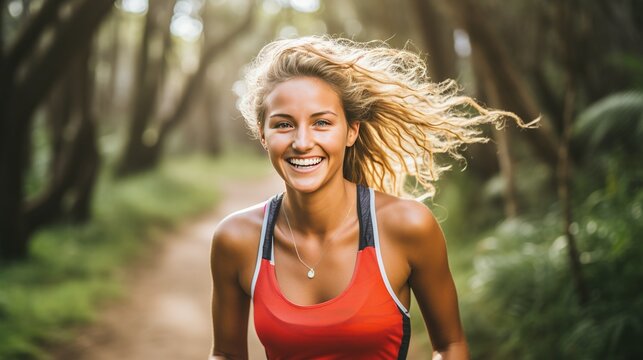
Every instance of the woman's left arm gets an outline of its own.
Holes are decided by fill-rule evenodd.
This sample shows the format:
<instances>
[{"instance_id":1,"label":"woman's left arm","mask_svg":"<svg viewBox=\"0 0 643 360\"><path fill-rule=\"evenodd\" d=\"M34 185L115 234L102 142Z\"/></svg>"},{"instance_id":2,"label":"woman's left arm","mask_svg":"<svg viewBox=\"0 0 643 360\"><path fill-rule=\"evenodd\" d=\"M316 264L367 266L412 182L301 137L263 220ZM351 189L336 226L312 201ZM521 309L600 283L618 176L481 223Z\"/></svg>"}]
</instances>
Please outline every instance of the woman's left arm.
<instances>
[{"instance_id":1,"label":"woman's left arm","mask_svg":"<svg viewBox=\"0 0 643 360\"><path fill-rule=\"evenodd\" d=\"M458 303L455 285L448 264L446 244L444 236L440 226L431 211L422 204L417 202L409 201L405 205L405 218L404 227L406 252L411 270L409 282L420 308L431 339L434 350L434 359L453 360L469 359L468 348L459 315Z\"/></svg>"}]
</instances>

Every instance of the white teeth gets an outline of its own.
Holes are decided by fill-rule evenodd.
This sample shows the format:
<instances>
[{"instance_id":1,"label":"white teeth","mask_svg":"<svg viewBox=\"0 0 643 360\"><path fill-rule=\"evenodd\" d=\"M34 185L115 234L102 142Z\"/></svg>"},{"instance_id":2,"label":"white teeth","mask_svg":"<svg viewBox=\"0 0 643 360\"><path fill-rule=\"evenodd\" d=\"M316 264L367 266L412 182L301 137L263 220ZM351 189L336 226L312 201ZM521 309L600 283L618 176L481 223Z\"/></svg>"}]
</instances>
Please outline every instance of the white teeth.
<instances>
[{"instance_id":1,"label":"white teeth","mask_svg":"<svg viewBox=\"0 0 643 360\"><path fill-rule=\"evenodd\" d=\"M322 157L317 157L313 158L308 158L304 159L298 158L292 158L288 160L291 164L298 166L312 166L316 165L322 161Z\"/></svg>"}]
</instances>

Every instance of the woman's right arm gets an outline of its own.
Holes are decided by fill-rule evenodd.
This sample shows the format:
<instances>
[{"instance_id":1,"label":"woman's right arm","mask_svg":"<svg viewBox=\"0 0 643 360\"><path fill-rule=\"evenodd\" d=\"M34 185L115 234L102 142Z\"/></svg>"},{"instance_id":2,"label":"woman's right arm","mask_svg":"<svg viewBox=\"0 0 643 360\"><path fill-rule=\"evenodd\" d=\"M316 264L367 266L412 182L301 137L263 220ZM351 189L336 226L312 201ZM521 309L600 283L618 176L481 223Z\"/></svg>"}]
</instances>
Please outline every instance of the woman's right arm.
<instances>
[{"instance_id":1,"label":"woman's right arm","mask_svg":"<svg viewBox=\"0 0 643 360\"><path fill-rule=\"evenodd\" d=\"M243 238L245 232L238 219L232 219L228 218L220 223L214 233L211 248L211 269L213 284L212 303L213 339L213 346L209 360L238 359L248 359L247 335L250 298L240 285L240 272L244 254L243 247L248 245Z\"/></svg>"}]
</instances>

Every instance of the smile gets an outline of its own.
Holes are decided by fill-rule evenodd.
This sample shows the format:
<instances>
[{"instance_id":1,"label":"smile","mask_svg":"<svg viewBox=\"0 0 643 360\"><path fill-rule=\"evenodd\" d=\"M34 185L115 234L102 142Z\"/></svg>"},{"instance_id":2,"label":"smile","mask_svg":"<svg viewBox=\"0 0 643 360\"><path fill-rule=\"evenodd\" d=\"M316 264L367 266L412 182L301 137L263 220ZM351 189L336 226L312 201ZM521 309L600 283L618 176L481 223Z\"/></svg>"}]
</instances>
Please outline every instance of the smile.
<instances>
[{"instance_id":1,"label":"smile","mask_svg":"<svg viewBox=\"0 0 643 360\"><path fill-rule=\"evenodd\" d=\"M313 167L317 165L322 162L323 158L321 157L313 157L309 158L291 158L287 159L287 162L293 166L297 168L308 168Z\"/></svg>"}]
</instances>

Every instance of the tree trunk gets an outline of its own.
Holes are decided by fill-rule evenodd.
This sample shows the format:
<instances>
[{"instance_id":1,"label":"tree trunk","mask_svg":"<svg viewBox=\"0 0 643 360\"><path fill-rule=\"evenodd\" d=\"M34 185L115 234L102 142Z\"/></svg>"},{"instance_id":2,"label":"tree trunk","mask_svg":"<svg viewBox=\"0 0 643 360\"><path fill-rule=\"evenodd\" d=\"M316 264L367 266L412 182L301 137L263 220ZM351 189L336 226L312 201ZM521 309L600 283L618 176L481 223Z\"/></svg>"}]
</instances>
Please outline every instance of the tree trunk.
<instances>
[{"instance_id":1,"label":"tree trunk","mask_svg":"<svg viewBox=\"0 0 643 360\"><path fill-rule=\"evenodd\" d=\"M168 35L171 18L171 7L169 9L160 2L150 2L144 30L142 34L139 57L137 61L136 80L133 84L132 91L134 99L128 134L127 144L117 169L118 176L124 176L135 173L147 168L147 164L151 162L155 163L155 155L150 149L154 144L154 138L144 133L149 130L154 117L154 112L157 102L159 83L159 71L162 67L163 57L168 48L163 48L160 54L150 54L151 48L156 36L161 36L165 39ZM164 40L164 45L168 44Z\"/></svg>"},{"instance_id":2,"label":"tree trunk","mask_svg":"<svg viewBox=\"0 0 643 360\"><path fill-rule=\"evenodd\" d=\"M73 57L90 42L99 25L113 7L113 0L85 0L76 6L64 22L60 23L57 16L41 13L53 3L61 4L65 1L48 0L44 3L43 7L34 19L46 19L43 30L35 31L36 36L19 37L13 48L9 50L5 58L13 60L7 62L3 61L3 67L0 71L0 89L11 89L3 94L0 108L0 220L0 260L15 260L26 257L28 246L28 236L23 209L23 180L27 157L33 114L56 82L69 66L68 59ZM37 44L42 36L46 35L44 29L55 23L54 33L46 48L37 56L30 53L36 49L31 43ZM29 57L33 59L24 70L24 76L20 78L20 82L15 82L14 71L20 64L20 60ZM20 42L27 41L27 45Z\"/></svg>"},{"instance_id":3,"label":"tree trunk","mask_svg":"<svg viewBox=\"0 0 643 360\"><path fill-rule=\"evenodd\" d=\"M112 114L116 112L116 109L120 109L121 104L119 98L117 90L118 74L121 54L120 33L120 12L114 12L114 15L110 18L107 30L109 31L109 38L107 48L107 54L100 54L101 58L106 58L109 65L109 75L105 83L96 88L96 92L94 96L97 106L97 113L102 114Z\"/></svg>"},{"instance_id":4,"label":"tree trunk","mask_svg":"<svg viewBox=\"0 0 643 360\"><path fill-rule=\"evenodd\" d=\"M509 137L506 129L504 130L498 130L494 128L493 130L494 138L496 142L498 150L497 155L500 166L501 174L504 180L504 204L505 216L508 218L515 218L518 214L519 209L513 162L510 149Z\"/></svg>"},{"instance_id":5,"label":"tree trunk","mask_svg":"<svg viewBox=\"0 0 643 360\"><path fill-rule=\"evenodd\" d=\"M71 120L61 119L57 123L66 123L64 127L57 127L54 136L62 139L61 149L56 152L54 162L57 166L52 173L49 187L38 197L33 201L27 204L25 213L27 235L43 226L60 220L70 214L74 220L81 221L89 218L90 195L95 181L98 167L98 157L91 104L92 99L93 75L89 70L90 50L89 44L74 60L75 64L74 68L81 69L77 76L75 71L68 71L70 91L64 92L69 98L63 100L71 103L72 111L68 114ZM65 204L64 200L69 198L73 200L71 206ZM67 141L68 134L73 130L73 137Z\"/></svg>"},{"instance_id":6,"label":"tree trunk","mask_svg":"<svg viewBox=\"0 0 643 360\"><path fill-rule=\"evenodd\" d=\"M205 78L209 66L217 56L223 52L226 48L236 41L238 37L251 28L254 11L254 6L251 6L246 14L245 19L232 31L228 34L223 36L220 40L211 44L203 53L196 71L190 77L174 111L166 118L161 123L161 130L159 134L159 143L164 140L171 129L175 127L186 114L193 99L195 98L196 92Z\"/></svg>"},{"instance_id":7,"label":"tree trunk","mask_svg":"<svg viewBox=\"0 0 643 360\"><path fill-rule=\"evenodd\" d=\"M489 86L494 86L494 91L498 96L500 106L515 113L523 119L529 120L534 119L542 114L534 98L530 93L529 86L518 70L500 41L494 35L491 29L477 16L480 12L472 0L454 0L444 3L449 6L452 13L469 35L471 43L473 57L479 57L489 75ZM552 169L556 169L557 159L557 137L547 122L541 120L541 126L529 132L523 132L534 153Z\"/></svg>"},{"instance_id":8,"label":"tree trunk","mask_svg":"<svg viewBox=\"0 0 643 360\"><path fill-rule=\"evenodd\" d=\"M223 128L222 119L217 115L221 100L220 99L220 94L213 85L206 84L205 94L206 101L204 101L206 116L204 117L204 121L207 134L205 141L205 147L208 154L215 156L221 154L223 150L223 136L222 132Z\"/></svg>"},{"instance_id":9,"label":"tree trunk","mask_svg":"<svg viewBox=\"0 0 643 360\"><path fill-rule=\"evenodd\" d=\"M581 61L576 57L572 17L575 11L573 5L568 2L560 2L558 8L558 19L557 26L559 34L563 42L563 56L566 74L566 87L562 118L563 122L563 134L558 148L559 154L558 173L558 193L563 215L563 231L568 241L568 255L572 280L577 294L579 303L584 306L589 301L589 292L582 272L582 268L574 234L570 231L573 220L573 206L571 184L571 164L569 156L569 146L571 137L572 123L574 118L577 82L576 72Z\"/></svg>"},{"instance_id":10,"label":"tree trunk","mask_svg":"<svg viewBox=\"0 0 643 360\"><path fill-rule=\"evenodd\" d=\"M0 15L0 74L5 71L4 70L6 65L5 62L5 57L4 30L4 17ZM0 0L0 9L5 9L6 4L6 0Z\"/></svg>"},{"instance_id":11,"label":"tree trunk","mask_svg":"<svg viewBox=\"0 0 643 360\"><path fill-rule=\"evenodd\" d=\"M222 53L225 49L236 41L239 36L245 32L251 27L254 13L254 5L250 5L244 20L234 29L228 34L223 36L203 51L197 70L186 79L186 84L174 110L166 117L159 121L159 129L154 141L144 145L142 141L138 146L132 144L132 149L137 148L136 153L132 150L126 152L123 160L127 166L123 168L121 174L132 174L150 169L156 165L160 158L164 144L169 134L180 122L186 116L192 102L196 97L196 93L199 88L206 77L206 73L209 66L218 55Z\"/></svg>"},{"instance_id":12,"label":"tree trunk","mask_svg":"<svg viewBox=\"0 0 643 360\"><path fill-rule=\"evenodd\" d=\"M500 173L504 181L504 211L506 217L512 218L518 215L518 199L517 190L515 184L515 175L510 148L509 137L506 129L500 130L493 128L491 131L496 144L496 155ZM478 97L488 102L495 107L501 106L501 101L498 88L492 85L493 81L491 78L490 64L486 63L486 58L477 53L472 55L472 67L475 75Z\"/></svg>"},{"instance_id":13,"label":"tree trunk","mask_svg":"<svg viewBox=\"0 0 643 360\"><path fill-rule=\"evenodd\" d=\"M0 145L0 261L24 258L27 254L27 240L22 213L23 187L22 183L27 151L25 149L28 144L30 124L25 124L18 126L14 123L19 120L12 116L11 102L6 100L7 94L2 95L3 110L0 134L1 139Z\"/></svg>"},{"instance_id":14,"label":"tree trunk","mask_svg":"<svg viewBox=\"0 0 643 360\"><path fill-rule=\"evenodd\" d=\"M457 78L458 70L458 57L454 50L453 25L446 18L444 9L440 2L428 0L413 0L415 15L419 23L421 33L428 55L428 69L433 81L437 82ZM466 166L483 180L487 179L496 174L499 169L496 157L496 153L491 146L483 144L470 144L463 150L466 158L471 160ZM485 98L479 88L478 99Z\"/></svg>"},{"instance_id":15,"label":"tree trunk","mask_svg":"<svg viewBox=\"0 0 643 360\"><path fill-rule=\"evenodd\" d=\"M8 51L7 66L5 69L12 76L17 73L18 68L29 55L33 53L40 40L44 35L45 31L50 27L55 25L59 21L58 16L59 11L68 0L48 0L43 3L42 7L26 25L23 31L20 32L12 48ZM23 13L27 13L28 9L26 6Z\"/></svg>"},{"instance_id":16,"label":"tree trunk","mask_svg":"<svg viewBox=\"0 0 643 360\"><path fill-rule=\"evenodd\" d=\"M51 178L56 178L60 176L59 172L63 167L61 163L64 158L63 154L66 140L65 131L72 119L73 111L73 99L72 90L73 86L72 77L67 76L54 86L47 102L47 124L49 128L49 138L51 145L51 160L49 166L49 173Z\"/></svg>"},{"instance_id":17,"label":"tree trunk","mask_svg":"<svg viewBox=\"0 0 643 360\"><path fill-rule=\"evenodd\" d=\"M582 268L574 234L571 231L571 225L573 222L573 206L571 196L571 168L569 160L569 142L571 135L571 129L575 96L572 83L571 81L567 88L566 95L564 121L564 130L562 139L559 148L558 185L558 193L563 215L563 231L567 239L568 245L568 257L570 264L570 271L572 279L578 298L580 304L584 305L588 302L589 296L587 287L582 272Z\"/></svg>"},{"instance_id":18,"label":"tree trunk","mask_svg":"<svg viewBox=\"0 0 643 360\"><path fill-rule=\"evenodd\" d=\"M91 62L91 49L88 47L81 60L82 81L79 84L79 93L77 97L79 100L79 114L81 122L76 141L82 157L79 162L76 168L75 180L73 186L74 199L68 210L71 220L82 223L88 221L91 217L91 208L93 191L97 180L100 163L100 159L97 142L94 115L92 109L95 85Z\"/></svg>"},{"instance_id":19,"label":"tree trunk","mask_svg":"<svg viewBox=\"0 0 643 360\"><path fill-rule=\"evenodd\" d=\"M221 77L213 79L213 70L211 66L206 73L206 81L202 82L202 95L200 98L202 104L204 115L199 119L201 124L203 124L204 133L203 144L204 148L207 153L214 156L219 155L223 150L223 146L222 142L223 136L221 131L222 127L221 119L218 115L218 110L221 100L221 94L217 88L216 83ZM204 44L208 47L212 46L217 42L216 35L208 27L204 27ZM204 19L212 19L214 16L214 8L211 6L206 6L204 10Z\"/></svg>"},{"instance_id":20,"label":"tree trunk","mask_svg":"<svg viewBox=\"0 0 643 360\"><path fill-rule=\"evenodd\" d=\"M427 0L414 0L413 3L424 41L425 47L428 52L429 73L433 81L440 82L449 79L455 79L457 75L457 56L454 49L453 29L447 21L445 16L438 11L435 1L430 2Z\"/></svg>"}]
</instances>

